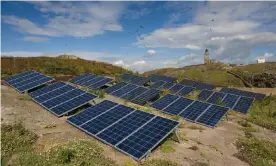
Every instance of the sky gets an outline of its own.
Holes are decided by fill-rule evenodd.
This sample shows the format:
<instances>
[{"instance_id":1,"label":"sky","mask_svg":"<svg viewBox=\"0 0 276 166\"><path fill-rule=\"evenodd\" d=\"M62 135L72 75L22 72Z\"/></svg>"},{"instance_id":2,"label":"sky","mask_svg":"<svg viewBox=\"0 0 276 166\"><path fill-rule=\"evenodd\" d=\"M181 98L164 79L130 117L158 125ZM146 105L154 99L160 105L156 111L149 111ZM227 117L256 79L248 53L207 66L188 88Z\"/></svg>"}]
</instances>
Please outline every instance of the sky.
<instances>
[{"instance_id":1,"label":"sky","mask_svg":"<svg viewBox=\"0 0 276 166\"><path fill-rule=\"evenodd\" d=\"M189 2L180 1L170 2L106 2L102 1L88 2L52 2L48 1L38 2L6 2L1 2L1 56L19 56L23 57L34 56L57 56L61 54L72 54L84 59L101 61L111 63L140 73L151 70L167 67L181 67L196 64L202 64L204 60L204 52L207 47L210 57L220 62L241 64L256 63L257 58L264 58L268 61L276 61L276 2L217 2L213 1Z\"/></svg>"}]
</instances>

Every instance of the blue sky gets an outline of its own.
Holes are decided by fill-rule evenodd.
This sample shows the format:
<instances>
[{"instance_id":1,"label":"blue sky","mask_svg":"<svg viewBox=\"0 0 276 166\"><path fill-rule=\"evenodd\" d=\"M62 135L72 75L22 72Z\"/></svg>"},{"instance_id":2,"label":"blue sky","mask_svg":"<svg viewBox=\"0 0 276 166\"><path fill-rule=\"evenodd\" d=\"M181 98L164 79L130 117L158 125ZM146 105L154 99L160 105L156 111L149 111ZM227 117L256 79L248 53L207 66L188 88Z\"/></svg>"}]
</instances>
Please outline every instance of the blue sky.
<instances>
[{"instance_id":1,"label":"blue sky","mask_svg":"<svg viewBox=\"0 0 276 166\"><path fill-rule=\"evenodd\" d=\"M164 67L180 67L188 65L203 63L203 53L207 47L210 51L210 56L218 61L229 63L255 63L256 58L265 57L267 61L276 61L276 2L178 2L55 2L1 2L1 43L1 55L24 56L56 56L64 53L77 55L82 58L107 62L141 72Z\"/></svg>"}]
</instances>

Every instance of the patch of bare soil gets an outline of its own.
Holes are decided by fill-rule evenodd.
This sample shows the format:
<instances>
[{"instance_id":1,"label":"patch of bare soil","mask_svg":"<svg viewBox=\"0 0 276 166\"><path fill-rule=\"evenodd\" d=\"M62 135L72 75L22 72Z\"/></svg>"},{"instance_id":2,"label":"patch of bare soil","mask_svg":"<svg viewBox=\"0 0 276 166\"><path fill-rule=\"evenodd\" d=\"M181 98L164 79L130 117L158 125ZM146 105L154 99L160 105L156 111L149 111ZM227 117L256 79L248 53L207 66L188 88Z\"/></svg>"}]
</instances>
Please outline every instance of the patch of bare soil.
<instances>
[{"instance_id":1,"label":"patch of bare soil","mask_svg":"<svg viewBox=\"0 0 276 166\"><path fill-rule=\"evenodd\" d=\"M180 141L180 143L175 142L173 146L176 152L170 153L165 153L160 150L160 146L152 152L150 157L142 160L145 160L157 158L166 159L177 162L182 166L187 166L192 165L197 162L205 162L212 166L220 166L224 165L231 166L242 166L249 165L233 156L237 151L236 147L234 145L235 140L240 137L244 136L244 132L240 130L240 126L236 122L243 117L235 116L230 116L228 121L223 121L214 129L203 127L203 130L194 129L188 128L195 123L185 122L185 128L179 128L177 132L179 134L185 134L185 140ZM116 161L123 166L124 161L128 161L130 160L135 163L135 161L120 152L88 135L76 128L66 122L67 117L58 118L31 100L20 99L21 94L20 94L13 89L3 85L1 87L1 107L2 123L10 123L15 121L22 120L26 127L37 134L39 138L36 144L39 146L38 151L44 151L55 145L73 140L77 140L86 139L97 142L104 150L105 155ZM272 139L276 139L276 135L268 130L258 127L259 131L256 135ZM106 96L106 99L124 104L124 101L111 96ZM97 99L96 103L100 102L103 99ZM198 148L189 148L195 146Z\"/></svg>"}]
</instances>

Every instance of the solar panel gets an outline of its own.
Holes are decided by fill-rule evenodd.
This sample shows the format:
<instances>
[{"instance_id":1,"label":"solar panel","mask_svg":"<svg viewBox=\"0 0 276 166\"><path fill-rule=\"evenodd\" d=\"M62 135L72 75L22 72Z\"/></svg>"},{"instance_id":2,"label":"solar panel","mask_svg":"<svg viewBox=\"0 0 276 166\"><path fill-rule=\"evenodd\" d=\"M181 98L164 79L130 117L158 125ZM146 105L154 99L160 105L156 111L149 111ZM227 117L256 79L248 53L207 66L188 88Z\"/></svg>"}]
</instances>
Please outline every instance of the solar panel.
<instances>
[{"instance_id":1,"label":"solar panel","mask_svg":"<svg viewBox=\"0 0 276 166\"><path fill-rule=\"evenodd\" d=\"M160 117L157 116L141 128L131 135L125 139L117 145L118 148L125 153L130 155L136 159L140 160L142 158L151 150L156 146L174 130L179 124L178 122L167 119Z\"/></svg>"},{"instance_id":2,"label":"solar panel","mask_svg":"<svg viewBox=\"0 0 276 166\"><path fill-rule=\"evenodd\" d=\"M214 92L215 91L206 90L202 90L197 97L199 100L203 100L204 101L208 100L208 99Z\"/></svg>"},{"instance_id":3,"label":"solar panel","mask_svg":"<svg viewBox=\"0 0 276 166\"><path fill-rule=\"evenodd\" d=\"M125 117L113 125L104 130L98 134L97 135L100 139L114 146L136 130L150 120L155 117L153 114L148 113L140 111L136 111L129 115L130 116Z\"/></svg>"},{"instance_id":4,"label":"solar panel","mask_svg":"<svg viewBox=\"0 0 276 166\"><path fill-rule=\"evenodd\" d=\"M196 81L185 79L182 80L182 82L181 80L179 84L181 84L185 86L190 86L191 87L195 86L198 82Z\"/></svg>"},{"instance_id":5,"label":"solar panel","mask_svg":"<svg viewBox=\"0 0 276 166\"><path fill-rule=\"evenodd\" d=\"M179 84L175 84L174 86L169 89L170 93L175 94L183 88L184 88L184 86Z\"/></svg>"},{"instance_id":6,"label":"solar panel","mask_svg":"<svg viewBox=\"0 0 276 166\"><path fill-rule=\"evenodd\" d=\"M179 124L179 122L164 118L145 112L138 110L109 101L103 101L67 119L67 122L75 126L89 134L99 139L105 143L110 145L122 152L132 157L137 160L140 160L170 134Z\"/></svg>"},{"instance_id":7,"label":"solar panel","mask_svg":"<svg viewBox=\"0 0 276 166\"><path fill-rule=\"evenodd\" d=\"M190 93L194 90L196 89L193 87L187 87L189 86L182 88L178 93L177 91L177 95L184 96Z\"/></svg>"},{"instance_id":8,"label":"solar panel","mask_svg":"<svg viewBox=\"0 0 276 166\"><path fill-rule=\"evenodd\" d=\"M165 89L169 89L174 86L174 84L170 82L168 82L164 84L161 89L164 88Z\"/></svg>"},{"instance_id":9,"label":"solar panel","mask_svg":"<svg viewBox=\"0 0 276 166\"><path fill-rule=\"evenodd\" d=\"M142 86L146 84L149 80L149 79L145 77L135 76L131 81L131 83L138 85L141 85Z\"/></svg>"},{"instance_id":10,"label":"solar panel","mask_svg":"<svg viewBox=\"0 0 276 166\"><path fill-rule=\"evenodd\" d=\"M134 109L123 105L119 105L109 110L108 113L103 114L89 121L88 121L80 126L83 130L92 135L95 135L104 129L121 119L133 112L134 112Z\"/></svg>"},{"instance_id":11,"label":"solar panel","mask_svg":"<svg viewBox=\"0 0 276 166\"><path fill-rule=\"evenodd\" d=\"M93 84L89 85L88 87L92 89L96 89L100 88L109 83L113 81L111 78L106 78L102 80Z\"/></svg>"},{"instance_id":12,"label":"solar panel","mask_svg":"<svg viewBox=\"0 0 276 166\"><path fill-rule=\"evenodd\" d=\"M265 98L265 94L257 93L246 91L241 90L232 88L225 88L225 87L221 89L220 92L228 93L233 94L240 96L242 96L251 98L255 98L255 99L260 101L263 100L264 96Z\"/></svg>"},{"instance_id":13,"label":"solar panel","mask_svg":"<svg viewBox=\"0 0 276 166\"><path fill-rule=\"evenodd\" d=\"M113 96L120 97L127 93L128 93L133 90L137 88L138 86L133 84L129 84L112 93Z\"/></svg>"},{"instance_id":14,"label":"solar panel","mask_svg":"<svg viewBox=\"0 0 276 166\"><path fill-rule=\"evenodd\" d=\"M35 91L30 93L30 96L34 98L35 98L42 95L50 92L54 90L62 87L67 85L66 83L62 82L56 82L52 84L44 87Z\"/></svg>"},{"instance_id":15,"label":"solar panel","mask_svg":"<svg viewBox=\"0 0 276 166\"><path fill-rule=\"evenodd\" d=\"M174 95L168 94L167 95L163 97L160 99L159 99L152 104L151 103L151 107L156 108L154 109L162 110L170 104L177 100L179 97Z\"/></svg>"},{"instance_id":16,"label":"solar panel","mask_svg":"<svg viewBox=\"0 0 276 166\"><path fill-rule=\"evenodd\" d=\"M124 82L120 82L110 87L105 90L106 93L112 93L127 85L129 84Z\"/></svg>"},{"instance_id":17,"label":"solar panel","mask_svg":"<svg viewBox=\"0 0 276 166\"><path fill-rule=\"evenodd\" d=\"M88 74L81 75L71 79L70 82L71 82L75 83L85 78L86 77L87 77L91 74L86 73Z\"/></svg>"},{"instance_id":18,"label":"solar panel","mask_svg":"<svg viewBox=\"0 0 276 166\"><path fill-rule=\"evenodd\" d=\"M228 108L215 105L213 105L210 107L194 121L198 122L196 123L200 123L207 126L211 127L215 127L216 125L220 120L227 112L229 110Z\"/></svg>"},{"instance_id":19,"label":"solar panel","mask_svg":"<svg viewBox=\"0 0 276 166\"><path fill-rule=\"evenodd\" d=\"M95 105L88 108L83 111L68 118L67 121L73 125L77 127L94 118L104 113L110 109L113 108L119 104L106 100L103 101Z\"/></svg>"},{"instance_id":20,"label":"solar panel","mask_svg":"<svg viewBox=\"0 0 276 166\"><path fill-rule=\"evenodd\" d=\"M195 85L193 86L198 90L205 90L203 89L212 90L216 88L216 86L214 85L209 84L198 82L200 83L198 83Z\"/></svg>"},{"instance_id":21,"label":"solar panel","mask_svg":"<svg viewBox=\"0 0 276 166\"><path fill-rule=\"evenodd\" d=\"M30 72L25 72L5 79L5 82L9 85L14 88L21 93L22 93L40 86L54 80L54 79L45 75L39 73L35 71L28 71Z\"/></svg>"},{"instance_id":22,"label":"solar panel","mask_svg":"<svg viewBox=\"0 0 276 166\"><path fill-rule=\"evenodd\" d=\"M145 105L147 102L148 101L149 101L158 97L161 93L161 91L154 89L149 89L149 90L145 92L131 100L133 103L141 105Z\"/></svg>"},{"instance_id":23,"label":"solar panel","mask_svg":"<svg viewBox=\"0 0 276 166\"><path fill-rule=\"evenodd\" d=\"M150 89L160 89L162 86L163 85L167 82L164 81L158 81L149 86Z\"/></svg>"},{"instance_id":24,"label":"solar panel","mask_svg":"<svg viewBox=\"0 0 276 166\"><path fill-rule=\"evenodd\" d=\"M120 77L121 80L126 81L127 81L127 82L132 80L134 77L134 75L128 74L122 74Z\"/></svg>"},{"instance_id":25,"label":"solar panel","mask_svg":"<svg viewBox=\"0 0 276 166\"><path fill-rule=\"evenodd\" d=\"M174 115L178 115L179 114L186 108L194 102L195 101L187 98L181 97L179 98L174 102L164 109L163 112Z\"/></svg>"},{"instance_id":26,"label":"solar panel","mask_svg":"<svg viewBox=\"0 0 276 166\"><path fill-rule=\"evenodd\" d=\"M237 101L238 101L239 97L239 96L231 94L227 94L225 98L223 100L223 104L227 105L226 106L226 107L233 108Z\"/></svg>"},{"instance_id":27,"label":"solar panel","mask_svg":"<svg viewBox=\"0 0 276 166\"><path fill-rule=\"evenodd\" d=\"M149 78L149 79L154 82L161 81L169 82L173 82L177 80L177 78L168 76L153 74L147 77Z\"/></svg>"},{"instance_id":28,"label":"solar panel","mask_svg":"<svg viewBox=\"0 0 276 166\"><path fill-rule=\"evenodd\" d=\"M96 97L95 95L88 93L82 90L67 84L67 85L56 88L51 89L47 88L48 92L35 97L33 95L33 100L39 104L43 107L59 117L74 110L75 109L83 105L88 103L88 102ZM56 86L51 86L54 87ZM33 92L36 93L38 92Z\"/></svg>"},{"instance_id":29,"label":"solar panel","mask_svg":"<svg viewBox=\"0 0 276 166\"><path fill-rule=\"evenodd\" d=\"M223 100L226 95L226 93L215 92L208 98L207 102L219 105L222 104Z\"/></svg>"},{"instance_id":30,"label":"solar panel","mask_svg":"<svg viewBox=\"0 0 276 166\"><path fill-rule=\"evenodd\" d=\"M95 78L99 76L92 74L88 73L90 74L85 74L81 79L77 79L76 81L72 82L76 84L82 85L86 82Z\"/></svg>"},{"instance_id":31,"label":"solar panel","mask_svg":"<svg viewBox=\"0 0 276 166\"><path fill-rule=\"evenodd\" d=\"M148 90L147 88L143 87L139 87L135 89L134 90L129 92L130 93L127 93L120 98L122 98L127 100L131 100L140 95Z\"/></svg>"},{"instance_id":32,"label":"solar panel","mask_svg":"<svg viewBox=\"0 0 276 166\"><path fill-rule=\"evenodd\" d=\"M233 110L244 114L248 113L248 111L252 104L254 100L254 98L242 97L240 97L238 101L234 107Z\"/></svg>"},{"instance_id":33,"label":"solar panel","mask_svg":"<svg viewBox=\"0 0 276 166\"><path fill-rule=\"evenodd\" d=\"M98 77L91 79L81 84L81 85L88 86L92 85L96 83L105 79L106 78L102 76L98 76Z\"/></svg>"},{"instance_id":34,"label":"solar panel","mask_svg":"<svg viewBox=\"0 0 276 166\"><path fill-rule=\"evenodd\" d=\"M211 104L198 101L193 102L189 107L188 107L181 112L180 116L187 120L194 121L210 106L211 106Z\"/></svg>"}]
</instances>

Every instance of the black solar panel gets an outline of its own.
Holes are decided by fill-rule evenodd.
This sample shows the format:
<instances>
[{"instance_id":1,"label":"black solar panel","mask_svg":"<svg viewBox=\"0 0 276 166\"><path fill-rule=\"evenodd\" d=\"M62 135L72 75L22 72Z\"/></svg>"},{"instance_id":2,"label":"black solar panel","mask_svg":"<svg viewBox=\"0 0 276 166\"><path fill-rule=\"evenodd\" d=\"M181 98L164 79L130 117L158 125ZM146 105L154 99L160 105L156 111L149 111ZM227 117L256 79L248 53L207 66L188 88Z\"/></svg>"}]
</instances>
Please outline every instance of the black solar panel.
<instances>
[{"instance_id":1,"label":"black solar panel","mask_svg":"<svg viewBox=\"0 0 276 166\"><path fill-rule=\"evenodd\" d=\"M181 112L191 104L195 101L187 98L181 97L179 98L163 110L163 112L165 112L169 114L176 115L180 114Z\"/></svg>"},{"instance_id":2,"label":"black solar panel","mask_svg":"<svg viewBox=\"0 0 276 166\"><path fill-rule=\"evenodd\" d=\"M161 93L161 91L154 89L149 89L149 90L140 95L130 101L134 102L133 103L141 105L144 105L149 101L158 97Z\"/></svg>"},{"instance_id":3,"label":"black solar panel","mask_svg":"<svg viewBox=\"0 0 276 166\"><path fill-rule=\"evenodd\" d=\"M127 93L128 93L137 88L138 86L133 84L129 84L112 93L112 95L117 96L115 97L120 97L126 94Z\"/></svg>"},{"instance_id":4,"label":"black solar panel","mask_svg":"<svg viewBox=\"0 0 276 166\"><path fill-rule=\"evenodd\" d=\"M161 89L161 87L167 82L163 81L156 81L158 82L154 82L150 87L149 85L149 88L154 89Z\"/></svg>"},{"instance_id":5,"label":"black solar panel","mask_svg":"<svg viewBox=\"0 0 276 166\"><path fill-rule=\"evenodd\" d=\"M151 107L156 108L154 109L162 110L170 104L172 103L180 97L174 95L168 94L167 95L163 97L160 99L159 99L152 104Z\"/></svg>"},{"instance_id":6,"label":"black solar panel","mask_svg":"<svg viewBox=\"0 0 276 166\"><path fill-rule=\"evenodd\" d=\"M241 113L245 114L249 112L248 111L252 104L254 100L253 98L244 97L240 97L240 98L236 104L233 109L234 110Z\"/></svg>"},{"instance_id":7,"label":"black solar panel","mask_svg":"<svg viewBox=\"0 0 276 166\"><path fill-rule=\"evenodd\" d=\"M30 96L34 98L38 97L39 96L43 95L55 90L63 87L67 85L66 83L62 82L56 82L48 86L46 86L42 88L30 93Z\"/></svg>"},{"instance_id":8,"label":"black solar panel","mask_svg":"<svg viewBox=\"0 0 276 166\"><path fill-rule=\"evenodd\" d=\"M184 86L179 84L175 84L174 86L169 89L170 93L175 94L183 88L184 88Z\"/></svg>"},{"instance_id":9,"label":"black solar panel","mask_svg":"<svg viewBox=\"0 0 276 166\"><path fill-rule=\"evenodd\" d=\"M127 93L120 98L122 98L127 100L131 100L147 91L148 89L144 87L139 87L135 89L134 90L129 92L130 93Z\"/></svg>"},{"instance_id":10,"label":"black solar panel","mask_svg":"<svg viewBox=\"0 0 276 166\"><path fill-rule=\"evenodd\" d=\"M233 94L240 96L248 97L251 98L255 98L255 99L260 101L264 99L262 98L265 98L265 94L257 93L246 91L241 90L232 88L223 88L219 91L221 92Z\"/></svg>"},{"instance_id":11,"label":"black solar panel","mask_svg":"<svg viewBox=\"0 0 276 166\"><path fill-rule=\"evenodd\" d=\"M129 84L124 82L123 82L119 82L121 83L118 83L110 87L105 90L106 93L112 93L127 85Z\"/></svg>"},{"instance_id":12,"label":"black solar panel","mask_svg":"<svg viewBox=\"0 0 276 166\"><path fill-rule=\"evenodd\" d=\"M180 116L187 120L194 121L208 108L211 104L198 101L196 101L194 102L181 113Z\"/></svg>"},{"instance_id":13,"label":"black solar panel","mask_svg":"<svg viewBox=\"0 0 276 166\"><path fill-rule=\"evenodd\" d=\"M239 97L239 96L231 94L227 94L225 98L223 100L223 104L227 105L226 106L226 107L233 108L237 101L238 101Z\"/></svg>"},{"instance_id":14,"label":"black solar panel","mask_svg":"<svg viewBox=\"0 0 276 166\"><path fill-rule=\"evenodd\" d=\"M181 84L185 86L189 86L192 87L194 86L199 82L195 81L186 79L184 79L178 84Z\"/></svg>"},{"instance_id":15,"label":"black solar panel","mask_svg":"<svg viewBox=\"0 0 276 166\"><path fill-rule=\"evenodd\" d=\"M215 91L206 90L202 90L197 97L199 100L203 100L204 101L208 100L208 99L214 92Z\"/></svg>"},{"instance_id":16,"label":"black solar panel","mask_svg":"<svg viewBox=\"0 0 276 166\"><path fill-rule=\"evenodd\" d=\"M184 88L180 90L177 94L178 95L183 96L187 95L193 91L194 90L196 89L193 87L184 87Z\"/></svg>"},{"instance_id":17,"label":"black solar panel","mask_svg":"<svg viewBox=\"0 0 276 166\"><path fill-rule=\"evenodd\" d=\"M170 82L168 82L164 84L161 89L164 88L165 89L169 89L174 86L174 84Z\"/></svg>"},{"instance_id":18,"label":"black solar panel","mask_svg":"<svg viewBox=\"0 0 276 166\"><path fill-rule=\"evenodd\" d=\"M202 115L195 120L198 123L200 123L207 126L211 127L215 127L216 125L220 120L227 112L229 110L228 108L215 105L213 105L207 109Z\"/></svg>"},{"instance_id":19,"label":"black solar panel","mask_svg":"<svg viewBox=\"0 0 276 166\"><path fill-rule=\"evenodd\" d=\"M222 102L224 98L226 95L226 93L214 92L209 98L207 101L207 102L219 105L224 103L222 103Z\"/></svg>"},{"instance_id":20,"label":"black solar panel","mask_svg":"<svg viewBox=\"0 0 276 166\"><path fill-rule=\"evenodd\" d=\"M96 89L100 88L109 83L113 81L111 78L104 78L104 79L100 81L90 85L88 87L92 89Z\"/></svg>"},{"instance_id":21,"label":"black solar panel","mask_svg":"<svg viewBox=\"0 0 276 166\"><path fill-rule=\"evenodd\" d=\"M42 74L35 71L28 71L30 72L25 72L18 75L12 76L6 79L5 80L6 83L17 90L18 92L22 93L26 92L30 90L38 87L54 80L53 78L47 76Z\"/></svg>"}]
</instances>

